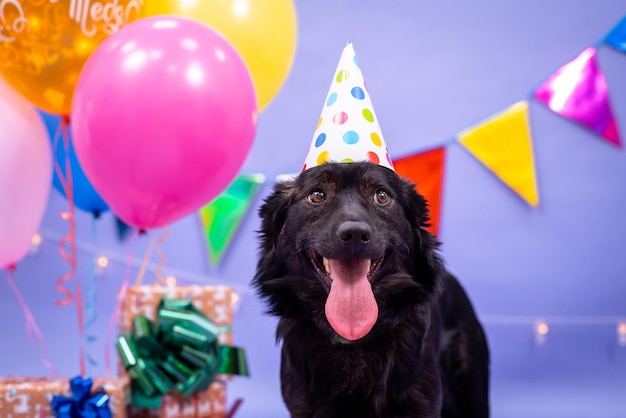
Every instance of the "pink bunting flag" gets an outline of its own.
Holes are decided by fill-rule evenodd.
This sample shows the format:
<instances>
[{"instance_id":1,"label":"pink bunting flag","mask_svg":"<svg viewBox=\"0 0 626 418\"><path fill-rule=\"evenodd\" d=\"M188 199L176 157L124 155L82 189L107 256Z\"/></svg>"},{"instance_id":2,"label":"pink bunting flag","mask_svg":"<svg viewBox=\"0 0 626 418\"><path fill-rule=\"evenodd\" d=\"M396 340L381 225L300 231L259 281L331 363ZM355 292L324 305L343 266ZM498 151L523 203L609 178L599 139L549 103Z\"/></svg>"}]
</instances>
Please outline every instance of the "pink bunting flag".
<instances>
[{"instance_id":1,"label":"pink bunting flag","mask_svg":"<svg viewBox=\"0 0 626 418\"><path fill-rule=\"evenodd\" d=\"M573 60L563 66L535 91L535 99L542 103L556 113L577 122L601 136L613 145L622 146L616 123L611 107L608 92L608 86L604 75L597 62L597 51L593 46L584 51Z\"/></svg>"}]
</instances>

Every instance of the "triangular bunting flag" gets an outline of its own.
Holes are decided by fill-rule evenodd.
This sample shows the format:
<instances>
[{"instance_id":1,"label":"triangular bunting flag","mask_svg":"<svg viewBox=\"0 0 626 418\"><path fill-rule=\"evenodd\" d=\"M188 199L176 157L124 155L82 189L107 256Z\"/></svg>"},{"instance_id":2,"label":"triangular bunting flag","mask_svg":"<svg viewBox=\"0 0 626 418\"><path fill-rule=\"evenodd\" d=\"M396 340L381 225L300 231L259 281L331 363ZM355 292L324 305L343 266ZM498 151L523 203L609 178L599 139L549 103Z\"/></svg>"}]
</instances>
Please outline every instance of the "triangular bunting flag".
<instances>
[{"instance_id":1,"label":"triangular bunting flag","mask_svg":"<svg viewBox=\"0 0 626 418\"><path fill-rule=\"evenodd\" d=\"M537 188L532 143L528 120L528 101L520 101L484 122L476 126L465 130L458 134L459 142L473 155L529 204L536 207L539 203L539 198Z\"/></svg>"},{"instance_id":2,"label":"triangular bunting flag","mask_svg":"<svg viewBox=\"0 0 626 418\"><path fill-rule=\"evenodd\" d=\"M613 28L609 34L608 33L604 40L604 43L613 48L621 52L626 53L626 17L624 17L618 24L617 26Z\"/></svg>"},{"instance_id":3,"label":"triangular bunting flag","mask_svg":"<svg viewBox=\"0 0 626 418\"><path fill-rule=\"evenodd\" d=\"M247 212L252 201L261 184L265 182L265 177L260 174L254 175L239 175L225 191L210 203L200 209L199 213L208 245L209 260L214 267L220 262L241 221Z\"/></svg>"},{"instance_id":4,"label":"triangular bunting flag","mask_svg":"<svg viewBox=\"0 0 626 418\"><path fill-rule=\"evenodd\" d=\"M429 232L437 235L439 230L441 206L443 178L444 174L445 148L436 148L436 149L401 158L392 162L398 175L407 179L416 184L416 188L419 193L426 198L429 206L430 222Z\"/></svg>"},{"instance_id":5,"label":"triangular bunting flag","mask_svg":"<svg viewBox=\"0 0 626 418\"><path fill-rule=\"evenodd\" d=\"M576 58L563 66L535 91L535 99L544 104L554 112L579 123L594 132L598 134L614 145L621 146L618 130L611 108L608 93L608 86L604 75L597 62L597 53L595 48L591 47L584 51Z\"/></svg>"}]
</instances>

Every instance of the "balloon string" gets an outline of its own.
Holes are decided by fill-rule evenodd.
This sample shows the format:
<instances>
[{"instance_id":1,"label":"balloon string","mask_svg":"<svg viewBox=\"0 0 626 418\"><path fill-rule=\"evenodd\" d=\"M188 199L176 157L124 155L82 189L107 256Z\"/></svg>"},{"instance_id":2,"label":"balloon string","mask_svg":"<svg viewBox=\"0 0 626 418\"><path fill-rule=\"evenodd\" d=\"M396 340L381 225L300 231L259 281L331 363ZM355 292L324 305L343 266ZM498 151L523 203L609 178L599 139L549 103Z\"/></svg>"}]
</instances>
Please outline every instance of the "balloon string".
<instances>
[{"instance_id":1,"label":"balloon string","mask_svg":"<svg viewBox=\"0 0 626 418\"><path fill-rule=\"evenodd\" d=\"M104 355L105 359L105 366L107 377L112 378L111 349L113 345L113 341L114 335L117 335L116 327L122 304L126 296L127 289L130 281L130 273L133 257L133 253L130 248L127 254L126 266L123 283L118 293L115 307L109 320L107 331L107 336L105 346L105 351ZM129 241L133 239L136 234L134 232Z\"/></svg>"},{"instance_id":2,"label":"balloon string","mask_svg":"<svg viewBox=\"0 0 626 418\"><path fill-rule=\"evenodd\" d=\"M113 345L113 338L117 333L116 326L123 302L125 299L130 280L130 272L133 256L131 251L128 252L126 266L126 270L123 283L121 288L118 292L116 305L112 314L109 320L106 343L105 346L105 368L108 377L112 377L111 352L111 349ZM154 237L149 244L145 254L137 277L135 281L135 286L140 286L146 271L156 243L156 239ZM131 237L131 240L138 235L139 231L135 231Z\"/></svg>"},{"instance_id":3,"label":"balloon string","mask_svg":"<svg viewBox=\"0 0 626 418\"><path fill-rule=\"evenodd\" d=\"M79 357L79 365L81 375L86 375L86 369L84 335L84 315L82 299L82 294L79 280L75 279L75 294L65 288L64 284L75 276L77 269L76 232L76 225L74 216L75 212L75 208L73 196L73 181L70 157L70 143L69 130L70 120L68 115L63 117L55 136L55 144L59 140L58 136L62 137L65 156L65 175L55 162L55 170L62 186L68 202L69 210L61 212L61 217L69 223L69 232L59 242L59 252L62 257L70 266L70 270L56 281L56 287L59 292L65 295L66 299L54 302L58 306L65 306L71 304L75 300L77 313L79 338L80 342ZM69 251L65 249L66 244L69 248Z\"/></svg>"},{"instance_id":4,"label":"balloon string","mask_svg":"<svg viewBox=\"0 0 626 418\"><path fill-rule=\"evenodd\" d=\"M61 376L49 359L51 358L49 350L45 340L33 315L12 277L13 273L11 269L8 269L6 275L7 283L14 293L24 315L25 319L26 331L31 345L35 345L34 339L36 339L44 354L41 357L42 364L55 376Z\"/></svg>"},{"instance_id":5,"label":"balloon string","mask_svg":"<svg viewBox=\"0 0 626 418\"><path fill-rule=\"evenodd\" d=\"M86 317L84 326L86 333L86 338L85 342L86 348L86 357L89 364L97 367L98 363L90 352L89 345L97 342L97 336L89 332L89 331L96 322L97 318L96 304L97 300L96 293L96 271L98 267L97 263L98 259L95 253L92 260L92 266L89 275L89 285L87 291L85 310ZM91 220L91 226L92 244L98 249L97 218L94 215Z\"/></svg>"},{"instance_id":6,"label":"balloon string","mask_svg":"<svg viewBox=\"0 0 626 418\"><path fill-rule=\"evenodd\" d=\"M59 140L62 139L65 153L65 170L67 177L64 174L57 160L55 158L54 167L55 171L60 181L62 188L66 195L69 205L69 211L61 212L61 217L69 222L69 233L59 241L59 251L62 257L71 266L71 270L56 281L55 287L61 294L65 295L65 299L54 302L56 306L63 306L71 304L74 298L72 292L64 287L64 283L71 279L76 269L75 256L75 223L73 217L74 208L71 183L72 182L71 169L69 159L69 134L67 130L67 125L61 123L57 129L53 141L53 148L56 152ZM74 253L74 258L63 248L66 243L69 243L70 249L70 253Z\"/></svg>"},{"instance_id":7,"label":"balloon string","mask_svg":"<svg viewBox=\"0 0 626 418\"><path fill-rule=\"evenodd\" d=\"M159 264L154 268L154 274L157 280L157 284L161 286L165 286L166 282L165 278L161 272L165 266L167 260L165 255L161 248L161 244L163 244L169 238L170 232L169 226L165 226L163 229L163 234L159 240L158 239L158 244L156 248L156 252L159 258Z\"/></svg>"},{"instance_id":8,"label":"balloon string","mask_svg":"<svg viewBox=\"0 0 626 418\"><path fill-rule=\"evenodd\" d=\"M140 270L134 284L136 287L141 285L151 257L156 243L155 237L150 242L141 265Z\"/></svg>"}]
</instances>

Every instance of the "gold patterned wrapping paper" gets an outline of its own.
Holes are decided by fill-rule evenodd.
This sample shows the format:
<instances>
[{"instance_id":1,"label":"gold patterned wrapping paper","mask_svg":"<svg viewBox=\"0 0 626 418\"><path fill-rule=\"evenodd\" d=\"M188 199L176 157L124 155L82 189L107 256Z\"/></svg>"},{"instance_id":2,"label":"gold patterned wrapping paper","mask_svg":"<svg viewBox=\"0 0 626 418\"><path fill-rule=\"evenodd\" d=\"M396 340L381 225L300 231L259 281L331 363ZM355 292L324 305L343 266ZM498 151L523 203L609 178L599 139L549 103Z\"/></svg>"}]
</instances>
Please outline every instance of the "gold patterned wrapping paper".
<instances>
[{"instance_id":1,"label":"gold patterned wrapping paper","mask_svg":"<svg viewBox=\"0 0 626 418\"><path fill-rule=\"evenodd\" d=\"M54 395L71 396L69 378L8 377L0 377L0 418L31 418L52 417L50 402ZM110 397L109 405L113 418L127 418L126 405L128 401L130 387L129 380L126 376L117 378L93 378L92 391L99 387L103 387L106 392Z\"/></svg>"},{"instance_id":2,"label":"gold patterned wrapping paper","mask_svg":"<svg viewBox=\"0 0 626 418\"><path fill-rule=\"evenodd\" d=\"M133 318L138 315L143 315L155 322L157 309L162 298L173 299L190 299L195 307L207 316L218 326L232 326L233 316L232 304L233 290L227 286L165 286L143 285L129 287L120 312L120 333L129 332ZM226 387L224 381L230 379L230 376L218 375L215 382L205 391L196 394L188 398L175 394L168 394L163 397L163 407L155 409L144 409L131 407L127 410L130 418L223 418L226 414ZM233 339L231 329L218 334L218 342L223 345L232 345Z\"/></svg>"},{"instance_id":3,"label":"gold patterned wrapping paper","mask_svg":"<svg viewBox=\"0 0 626 418\"><path fill-rule=\"evenodd\" d=\"M131 407L128 410L129 418L224 418L226 415L226 387L224 383L220 382L215 382L207 390L194 395L188 398L184 398L178 395L165 395L163 399L163 407L156 409L143 409Z\"/></svg>"},{"instance_id":4,"label":"gold patterned wrapping paper","mask_svg":"<svg viewBox=\"0 0 626 418\"><path fill-rule=\"evenodd\" d=\"M218 326L227 326L232 325L233 316L232 305L233 289L227 286L167 286L142 285L129 287L120 312L120 326L122 332L130 332L132 319L137 315L142 314L152 321L156 321L156 314L159 302L162 298L173 299L190 299L195 307L207 316ZM219 334L218 340L221 345L233 345L232 331L229 330Z\"/></svg>"}]
</instances>

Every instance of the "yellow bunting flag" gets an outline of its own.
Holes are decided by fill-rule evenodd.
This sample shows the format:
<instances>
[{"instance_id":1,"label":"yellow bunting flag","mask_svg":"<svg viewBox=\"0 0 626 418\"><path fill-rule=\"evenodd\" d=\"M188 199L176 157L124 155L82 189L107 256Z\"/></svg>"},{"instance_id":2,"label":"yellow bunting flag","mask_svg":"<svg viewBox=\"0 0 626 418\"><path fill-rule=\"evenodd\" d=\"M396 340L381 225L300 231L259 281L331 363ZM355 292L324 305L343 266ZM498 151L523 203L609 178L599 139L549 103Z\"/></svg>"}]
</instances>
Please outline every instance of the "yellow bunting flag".
<instances>
[{"instance_id":1,"label":"yellow bunting flag","mask_svg":"<svg viewBox=\"0 0 626 418\"><path fill-rule=\"evenodd\" d=\"M533 206L538 206L539 202L530 130L528 120L528 101L520 101L476 126L466 129L458 134L459 142L473 155L529 204Z\"/></svg>"}]
</instances>

